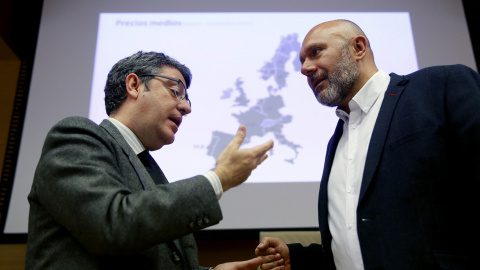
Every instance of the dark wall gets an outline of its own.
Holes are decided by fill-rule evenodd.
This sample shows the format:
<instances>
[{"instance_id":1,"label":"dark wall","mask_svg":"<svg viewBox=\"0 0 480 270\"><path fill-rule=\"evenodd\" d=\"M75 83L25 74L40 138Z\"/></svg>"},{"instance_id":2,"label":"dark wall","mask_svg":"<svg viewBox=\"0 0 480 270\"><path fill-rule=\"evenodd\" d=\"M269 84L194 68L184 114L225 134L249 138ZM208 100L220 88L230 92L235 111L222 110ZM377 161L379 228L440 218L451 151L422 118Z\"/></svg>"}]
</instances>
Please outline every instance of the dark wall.
<instances>
[{"instance_id":1,"label":"dark wall","mask_svg":"<svg viewBox=\"0 0 480 270\"><path fill-rule=\"evenodd\" d=\"M33 61L37 39L43 0L30 1L26 2L13 0L2 0L0 12L0 36L21 61Z\"/></svg>"},{"instance_id":2,"label":"dark wall","mask_svg":"<svg viewBox=\"0 0 480 270\"><path fill-rule=\"evenodd\" d=\"M462 0L464 7L472 45L474 52L475 60L477 68L477 71L480 71L480 14L478 8L478 2L471 0Z\"/></svg>"}]
</instances>

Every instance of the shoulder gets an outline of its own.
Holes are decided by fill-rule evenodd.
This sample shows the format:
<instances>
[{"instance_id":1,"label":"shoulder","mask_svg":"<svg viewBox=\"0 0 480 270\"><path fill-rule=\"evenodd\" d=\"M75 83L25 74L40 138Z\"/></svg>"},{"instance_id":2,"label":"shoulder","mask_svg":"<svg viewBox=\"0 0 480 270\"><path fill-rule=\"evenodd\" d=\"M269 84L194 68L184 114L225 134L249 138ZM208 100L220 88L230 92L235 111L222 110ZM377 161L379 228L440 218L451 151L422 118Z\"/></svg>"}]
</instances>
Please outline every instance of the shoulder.
<instances>
[{"instance_id":1,"label":"shoulder","mask_svg":"<svg viewBox=\"0 0 480 270\"><path fill-rule=\"evenodd\" d=\"M74 116L72 117L68 117L61 120L54 125L51 129L49 133L56 133L56 132L73 134L80 133L103 133L106 131L97 124L91 120L84 117Z\"/></svg>"},{"instance_id":2,"label":"shoulder","mask_svg":"<svg viewBox=\"0 0 480 270\"><path fill-rule=\"evenodd\" d=\"M122 148L114 137L104 128L98 125L94 122L84 117L68 117L58 122L51 128L46 137L43 145L41 159L48 162L61 158L65 160L70 160L73 158L80 160L93 159L91 155L110 155L110 153L119 153L124 152Z\"/></svg>"},{"instance_id":3,"label":"shoulder","mask_svg":"<svg viewBox=\"0 0 480 270\"><path fill-rule=\"evenodd\" d=\"M422 77L428 75L440 75L445 76L462 74L465 75L469 75L478 76L478 72L477 72L471 68L462 64L458 64L454 65L444 65L434 66L423 68L410 74L404 76L409 77Z\"/></svg>"},{"instance_id":4,"label":"shoulder","mask_svg":"<svg viewBox=\"0 0 480 270\"><path fill-rule=\"evenodd\" d=\"M63 119L56 123L53 127L84 127L82 126L88 127L92 127L97 126L98 128L98 125L89 119L84 117L77 116L73 116L71 117L67 117Z\"/></svg>"},{"instance_id":5,"label":"shoulder","mask_svg":"<svg viewBox=\"0 0 480 270\"><path fill-rule=\"evenodd\" d=\"M439 87L443 88L454 85L457 86L466 84L479 85L480 79L480 74L471 68L461 64L455 65L447 65L427 67L406 75L400 75L393 73L390 74L392 81L391 80L392 85L402 84L403 85L422 85L427 88L434 87Z\"/></svg>"},{"instance_id":6,"label":"shoulder","mask_svg":"<svg viewBox=\"0 0 480 270\"><path fill-rule=\"evenodd\" d=\"M47 140L62 141L68 142L71 140L94 140L103 141L108 140L109 136L107 131L91 120L84 117L75 116L73 117L68 117L61 120L54 125L53 125L47 135Z\"/></svg>"}]
</instances>

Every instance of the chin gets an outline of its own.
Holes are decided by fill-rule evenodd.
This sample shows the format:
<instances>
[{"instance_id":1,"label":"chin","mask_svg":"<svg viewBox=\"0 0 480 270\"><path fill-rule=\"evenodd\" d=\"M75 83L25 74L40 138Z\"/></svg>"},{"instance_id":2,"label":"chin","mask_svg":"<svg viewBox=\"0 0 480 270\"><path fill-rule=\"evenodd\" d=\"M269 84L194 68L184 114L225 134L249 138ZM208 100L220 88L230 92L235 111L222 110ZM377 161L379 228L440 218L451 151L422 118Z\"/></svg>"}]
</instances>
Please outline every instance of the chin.
<instances>
[{"instance_id":1,"label":"chin","mask_svg":"<svg viewBox=\"0 0 480 270\"><path fill-rule=\"evenodd\" d=\"M158 138L157 143L152 147L155 149L150 149L150 151L153 151L161 149L163 146L172 144L174 141L174 137L169 138L161 137L163 138Z\"/></svg>"},{"instance_id":2,"label":"chin","mask_svg":"<svg viewBox=\"0 0 480 270\"><path fill-rule=\"evenodd\" d=\"M162 142L163 145L167 145L172 144L175 140L175 131L169 128L168 129L164 129L156 135L159 137L157 137L159 142Z\"/></svg>"},{"instance_id":3,"label":"chin","mask_svg":"<svg viewBox=\"0 0 480 270\"><path fill-rule=\"evenodd\" d=\"M175 136L173 135L172 137L167 140L166 141L165 145L167 145L172 144L175 140Z\"/></svg>"}]
</instances>

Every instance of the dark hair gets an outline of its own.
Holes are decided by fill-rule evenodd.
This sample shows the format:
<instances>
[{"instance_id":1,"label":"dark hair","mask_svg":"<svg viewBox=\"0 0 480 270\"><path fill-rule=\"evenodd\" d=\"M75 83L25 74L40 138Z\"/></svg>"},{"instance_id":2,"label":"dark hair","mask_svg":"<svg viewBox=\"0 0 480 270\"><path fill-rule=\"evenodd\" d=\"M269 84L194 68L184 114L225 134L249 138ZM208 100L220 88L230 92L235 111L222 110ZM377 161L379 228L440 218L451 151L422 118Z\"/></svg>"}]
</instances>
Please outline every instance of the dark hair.
<instances>
[{"instance_id":1,"label":"dark hair","mask_svg":"<svg viewBox=\"0 0 480 270\"><path fill-rule=\"evenodd\" d=\"M105 94L105 106L107 115L109 115L120 107L127 97L126 92L126 86L125 82L128 75L132 73L137 74L154 74L159 72L163 66L168 66L177 69L181 73L185 80L187 89L190 85L192 77L190 69L176 60L162 53L154 52L144 52L140 51L119 61L113 66L108 75L104 90ZM148 76L146 77L142 77L141 80L146 83L153 78Z\"/></svg>"}]
</instances>

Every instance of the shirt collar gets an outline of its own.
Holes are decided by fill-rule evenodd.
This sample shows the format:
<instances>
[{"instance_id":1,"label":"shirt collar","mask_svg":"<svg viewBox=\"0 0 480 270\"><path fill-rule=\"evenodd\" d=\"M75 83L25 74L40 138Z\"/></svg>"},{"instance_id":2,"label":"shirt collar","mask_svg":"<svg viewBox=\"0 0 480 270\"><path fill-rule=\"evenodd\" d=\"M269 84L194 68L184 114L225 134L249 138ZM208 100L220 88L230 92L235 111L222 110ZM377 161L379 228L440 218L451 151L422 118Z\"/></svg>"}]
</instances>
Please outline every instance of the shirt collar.
<instances>
[{"instance_id":1,"label":"shirt collar","mask_svg":"<svg viewBox=\"0 0 480 270\"><path fill-rule=\"evenodd\" d=\"M371 77L359 91L352 99L349 103L350 110L354 110L358 108L366 114L367 114L375 103L379 96L385 92L387 88L390 81L390 77L384 70L379 70ZM336 115L345 122L348 123L349 114L342 110L338 108L336 110Z\"/></svg>"},{"instance_id":2,"label":"shirt collar","mask_svg":"<svg viewBox=\"0 0 480 270\"><path fill-rule=\"evenodd\" d=\"M139 153L144 151L146 149L145 148L137 136L125 125L119 121L113 118L107 118L111 123L115 125L115 126L119 131L130 147L131 147L135 154L139 154Z\"/></svg>"}]
</instances>

